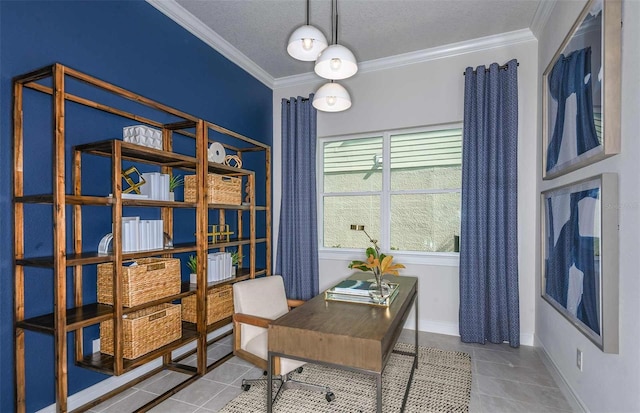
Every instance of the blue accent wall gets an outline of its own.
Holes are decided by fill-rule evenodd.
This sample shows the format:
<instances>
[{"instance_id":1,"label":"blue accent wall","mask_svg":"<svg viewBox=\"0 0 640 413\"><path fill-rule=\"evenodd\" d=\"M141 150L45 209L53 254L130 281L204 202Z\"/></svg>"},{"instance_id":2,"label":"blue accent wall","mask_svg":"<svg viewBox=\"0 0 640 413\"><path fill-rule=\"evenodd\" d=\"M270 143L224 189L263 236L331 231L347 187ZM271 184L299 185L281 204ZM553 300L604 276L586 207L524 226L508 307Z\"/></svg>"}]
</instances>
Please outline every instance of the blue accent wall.
<instances>
[{"instance_id":1,"label":"blue accent wall","mask_svg":"<svg viewBox=\"0 0 640 413\"><path fill-rule=\"evenodd\" d=\"M13 280L12 181L12 77L58 62L188 113L203 118L267 144L272 143L272 90L225 58L144 1L2 1L0 5L0 178L0 382L0 411L14 411L13 346ZM27 332L27 410L35 411L54 402L53 341L51 336ZM28 301L37 310L52 305L52 271L30 270L29 280L41 280L27 285ZM50 122L42 121L30 126L29 145L43 150L42 180L49 186L51 133ZM72 345L69 346L69 393L73 394L108 377L73 365ZM40 219L27 223L28 240L36 247L50 245L50 229L39 226ZM96 225L96 229L87 228L83 237L92 240L100 238L105 232L103 227ZM80 123L68 126L68 133L85 130L87 126ZM83 134L73 142L98 140L90 135ZM41 213L44 226L51 213L50 207ZM85 294L95 295L95 285L85 285ZM94 125L101 125L101 119L96 119Z\"/></svg>"}]
</instances>

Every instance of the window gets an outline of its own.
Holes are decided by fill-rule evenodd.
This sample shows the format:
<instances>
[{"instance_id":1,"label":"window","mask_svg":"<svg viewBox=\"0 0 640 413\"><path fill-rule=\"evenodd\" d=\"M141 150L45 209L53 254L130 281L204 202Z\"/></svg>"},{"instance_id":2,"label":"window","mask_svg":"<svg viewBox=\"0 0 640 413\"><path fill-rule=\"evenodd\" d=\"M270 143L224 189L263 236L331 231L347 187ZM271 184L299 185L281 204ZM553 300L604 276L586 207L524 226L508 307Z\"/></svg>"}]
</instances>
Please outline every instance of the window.
<instances>
[{"instance_id":1,"label":"window","mask_svg":"<svg viewBox=\"0 0 640 413\"><path fill-rule=\"evenodd\" d=\"M418 251L423 252L453 252L457 242L455 238L459 236L462 140L462 130L460 124L446 129L424 129L415 131L385 132L376 135L344 138L327 138L321 140L319 170L320 177L319 206L322 219L321 244L324 248L366 248L370 244L365 235L360 232L350 230L351 223L363 225L370 236L378 240L382 250Z\"/></svg>"}]
</instances>

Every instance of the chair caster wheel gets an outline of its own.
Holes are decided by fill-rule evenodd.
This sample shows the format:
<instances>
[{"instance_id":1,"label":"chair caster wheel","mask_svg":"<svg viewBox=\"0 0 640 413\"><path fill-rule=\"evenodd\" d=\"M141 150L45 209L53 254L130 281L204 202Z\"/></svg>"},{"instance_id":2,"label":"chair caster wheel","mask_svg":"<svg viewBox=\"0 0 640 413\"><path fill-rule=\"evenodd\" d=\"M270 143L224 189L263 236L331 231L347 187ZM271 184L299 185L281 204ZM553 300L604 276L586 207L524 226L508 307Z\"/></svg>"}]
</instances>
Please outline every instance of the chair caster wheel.
<instances>
[{"instance_id":1,"label":"chair caster wheel","mask_svg":"<svg viewBox=\"0 0 640 413\"><path fill-rule=\"evenodd\" d=\"M328 401L326 402L331 402L335 400L335 396L334 393L330 392L328 392L327 394L326 392L325 399Z\"/></svg>"},{"instance_id":2,"label":"chair caster wheel","mask_svg":"<svg viewBox=\"0 0 640 413\"><path fill-rule=\"evenodd\" d=\"M251 385L249 384L242 384L241 387L243 391L248 391L251 387Z\"/></svg>"},{"instance_id":3,"label":"chair caster wheel","mask_svg":"<svg viewBox=\"0 0 640 413\"><path fill-rule=\"evenodd\" d=\"M302 373L303 369L303 367L298 367L296 370L297 373Z\"/></svg>"},{"instance_id":4,"label":"chair caster wheel","mask_svg":"<svg viewBox=\"0 0 640 413\"><path fill-rule=\"evenodd\" d=\"M263 376L266 376L267 375L267 371L265 369L263 372Z\"/></svg>"}]
</instances>

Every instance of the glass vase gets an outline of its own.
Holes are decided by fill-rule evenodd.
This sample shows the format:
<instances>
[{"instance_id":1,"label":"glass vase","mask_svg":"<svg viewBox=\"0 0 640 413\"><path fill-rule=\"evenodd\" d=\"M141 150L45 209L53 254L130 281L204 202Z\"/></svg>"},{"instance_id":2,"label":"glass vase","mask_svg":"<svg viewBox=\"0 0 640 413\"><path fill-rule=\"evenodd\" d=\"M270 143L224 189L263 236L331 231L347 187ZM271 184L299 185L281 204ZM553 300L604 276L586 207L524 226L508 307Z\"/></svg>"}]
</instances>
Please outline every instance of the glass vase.
<instances>
[{"instance_id":1,"label":"glass vase","mask_svg":"<svg viewBox=\"0 0 640 413\"><path fill-rule=\"evenodd\" d=\"M391 292L391 289L388 283L382 277L379 273L374 273L374 279L371 280L372 283L369 288L369 294L373 301L377 303L381 303L385 301L389 296Z\"/></svg>"}]
</instances>

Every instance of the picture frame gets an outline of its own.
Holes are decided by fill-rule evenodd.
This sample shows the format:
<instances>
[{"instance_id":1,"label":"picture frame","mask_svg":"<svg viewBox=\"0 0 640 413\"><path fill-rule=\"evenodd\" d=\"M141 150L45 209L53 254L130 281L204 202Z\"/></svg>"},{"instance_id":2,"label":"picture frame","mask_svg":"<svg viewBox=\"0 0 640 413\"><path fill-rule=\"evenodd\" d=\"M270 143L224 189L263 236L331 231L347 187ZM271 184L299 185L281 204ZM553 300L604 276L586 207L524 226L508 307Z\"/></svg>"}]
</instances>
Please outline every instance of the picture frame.
<instances>
[{"instance_id":1,"label":"picture frame","mask_svg":"<svg viewBox=\"0 0 640 413\"><path fill-rule=\"evenodd\" d=\"M542 95L543 105L542 173L545 180L554 178L614 155L620 153L621 27L621 0L589 0L544 72L542 81L543 87Z\"/></svg>"},{"instance_id":2,"label":"picture frame","mask_svg":"<svg viewBox=\"0 0 640 413\"><path fill-rule=\"evenodd\" d=\"M555 309L605 353L618 353L618 204L617 175L613 173L604 173L599 175L545 191L541 195L541 273L541 296Z\"/></svg>"}]
</instances>

